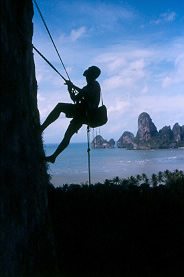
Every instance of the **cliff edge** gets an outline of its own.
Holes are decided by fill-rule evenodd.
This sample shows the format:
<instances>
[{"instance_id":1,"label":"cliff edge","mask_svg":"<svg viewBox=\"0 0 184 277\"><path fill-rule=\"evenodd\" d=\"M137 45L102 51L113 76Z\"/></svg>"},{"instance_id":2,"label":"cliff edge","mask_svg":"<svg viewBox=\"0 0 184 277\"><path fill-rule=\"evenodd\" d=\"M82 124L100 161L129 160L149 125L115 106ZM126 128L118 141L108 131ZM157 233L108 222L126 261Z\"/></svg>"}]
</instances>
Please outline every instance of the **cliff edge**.
<instances>
[{"instance_id":1,"label":"cliff edge","mask_svg":"<svg viewBox=\"0 0 184 277\"><path fill-rule=\"evenodd\" d=\"M27 43L27 40L32 41L33 29L32 19L33 15L33 6L31 0L22 1L20 0L1 0L1 85L0 108L1 134L0 139L1 153L0 160L1 172L0 181L0 219L1 223L0 234L1 258L0 263L0 276L33 276L48 271L53 271L55 267L55 254L51 229L48 213L47 192L47 186L49 179L45 165L41 158L44 154L43 149L42 140L38 130L40 124L39 117L39 112L37 106L37 83L35 77L35 69L31 44Z\"/></svg>"}]
</instances>

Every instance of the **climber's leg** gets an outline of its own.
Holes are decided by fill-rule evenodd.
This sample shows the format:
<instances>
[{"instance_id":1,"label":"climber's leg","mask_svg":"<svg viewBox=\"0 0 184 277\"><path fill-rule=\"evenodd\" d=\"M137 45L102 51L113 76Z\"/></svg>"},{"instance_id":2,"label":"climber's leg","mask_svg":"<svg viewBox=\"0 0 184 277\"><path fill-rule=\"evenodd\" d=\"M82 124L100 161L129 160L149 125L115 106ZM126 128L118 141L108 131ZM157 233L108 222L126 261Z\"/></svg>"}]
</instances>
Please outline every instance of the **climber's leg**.
<instances>
[{"instance_id":1,"label":"climber's leg","mask_svg":"<svg viewBox=\"0 0 184 277\"><path fill-rule=\"evenodd\" d=\"M61 112L62 112L67 114L68 112L72 114L74 113L75 105L73 104L62 103L58 103L54 109L53 109L44 122L41 126L41 132L42 132L53 122L58 118Z\"/></svg>"},{"instance_id":2,"label":"climber's leg","mask_svg":"<svg viewBox=\"0 0 184 277\"><path fill-rule=\"evenodd\" d=\"M68 128L61 143L59 145L55 152L50 156L49 156L44 159L48 162L54 163L57 157L69 144L71 138L74 134L75 133L82 127L82 122L78 120L74 119L72 119Z\"/></svg>"}]
</instances>

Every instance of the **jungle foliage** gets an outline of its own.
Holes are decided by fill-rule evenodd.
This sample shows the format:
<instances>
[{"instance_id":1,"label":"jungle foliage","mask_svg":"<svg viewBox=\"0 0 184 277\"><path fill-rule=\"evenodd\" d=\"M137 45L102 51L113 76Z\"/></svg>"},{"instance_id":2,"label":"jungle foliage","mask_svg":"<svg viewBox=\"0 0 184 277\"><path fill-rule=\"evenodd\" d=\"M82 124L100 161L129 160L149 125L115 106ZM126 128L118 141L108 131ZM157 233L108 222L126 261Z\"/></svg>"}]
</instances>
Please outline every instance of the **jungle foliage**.
<instances>
[{"instance_id":1,"label":"jungle foliage","mask_svg":"<svg viewBox=\"0 0 184 277\"><path fill-rule=\"evenodd\" d=\"M65 271L82 272L114 272L119 273L136 272L143 273L147 272L160 274L173 272L174 276L179 276L183 269L184 239L184 172L177 170L171 172L167 170L153 175L150 181L145 174L139 175L125 179L121 179L117 177L112 180L107 180L103 183L97 183L93 185L81 184L64 185L56 188L50 185L48 190L49 198L49 205L55 237L55 242L57 250L58 262L61 269Z\"/></svg>"}]
</instances>

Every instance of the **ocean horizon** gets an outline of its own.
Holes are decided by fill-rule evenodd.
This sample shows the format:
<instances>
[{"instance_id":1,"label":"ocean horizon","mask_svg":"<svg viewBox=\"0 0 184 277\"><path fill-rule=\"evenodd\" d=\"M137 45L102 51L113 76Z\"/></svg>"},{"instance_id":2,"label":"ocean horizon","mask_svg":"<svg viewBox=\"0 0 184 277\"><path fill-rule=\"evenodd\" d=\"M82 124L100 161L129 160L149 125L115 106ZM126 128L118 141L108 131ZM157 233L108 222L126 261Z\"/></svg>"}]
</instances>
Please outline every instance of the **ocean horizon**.
<instances>
[{"instance_id":1,"label":"ocean horizon","mask_svg":"<svg viewBox=\"0 0 184 277\"><path fill-rule=\"evenodd\" d=\"M91 149L90 153L91 175L91 183L94 184L98 182L103 182L107 179L112 179L117 176L120 178L125 178L145 173L150 178L153 173L158 174L158 172L167 170L174 171L175 169L184 170L184 149L163 149L141 150L128 150L116 147L112 149ZM48 163L49 167L48 173L51 175L51 183L55 186L61 186L64 184L75 184L88 183L88 162L87 143L72 143L57 157L55 164ZM54 152L58 145L59 144L45 144L44 147L46 155L50 155Z\"/></svg>"}]
</instances>

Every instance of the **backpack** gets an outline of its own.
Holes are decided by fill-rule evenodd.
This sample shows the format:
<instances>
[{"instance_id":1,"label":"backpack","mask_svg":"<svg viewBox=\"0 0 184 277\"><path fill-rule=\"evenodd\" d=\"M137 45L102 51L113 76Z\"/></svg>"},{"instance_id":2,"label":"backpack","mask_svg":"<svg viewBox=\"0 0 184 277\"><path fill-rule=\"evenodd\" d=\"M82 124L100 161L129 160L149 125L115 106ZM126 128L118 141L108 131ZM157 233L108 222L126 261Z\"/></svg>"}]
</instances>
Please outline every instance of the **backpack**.
<instances>
[{"instance_id":1,"label":"backpack","mask_svg":"<svg viewBox=\"0 0 184 277\"><path fill-rule=\"evenodd\" d=\"M92 109L87 111L88 125L93 128L99 127L102 126L107 123L108 119L107 114L107 109L105 105L103 103L102 93L101 92L102 105L99 107L95 109Z\"/></svg>"}]
</instances>

